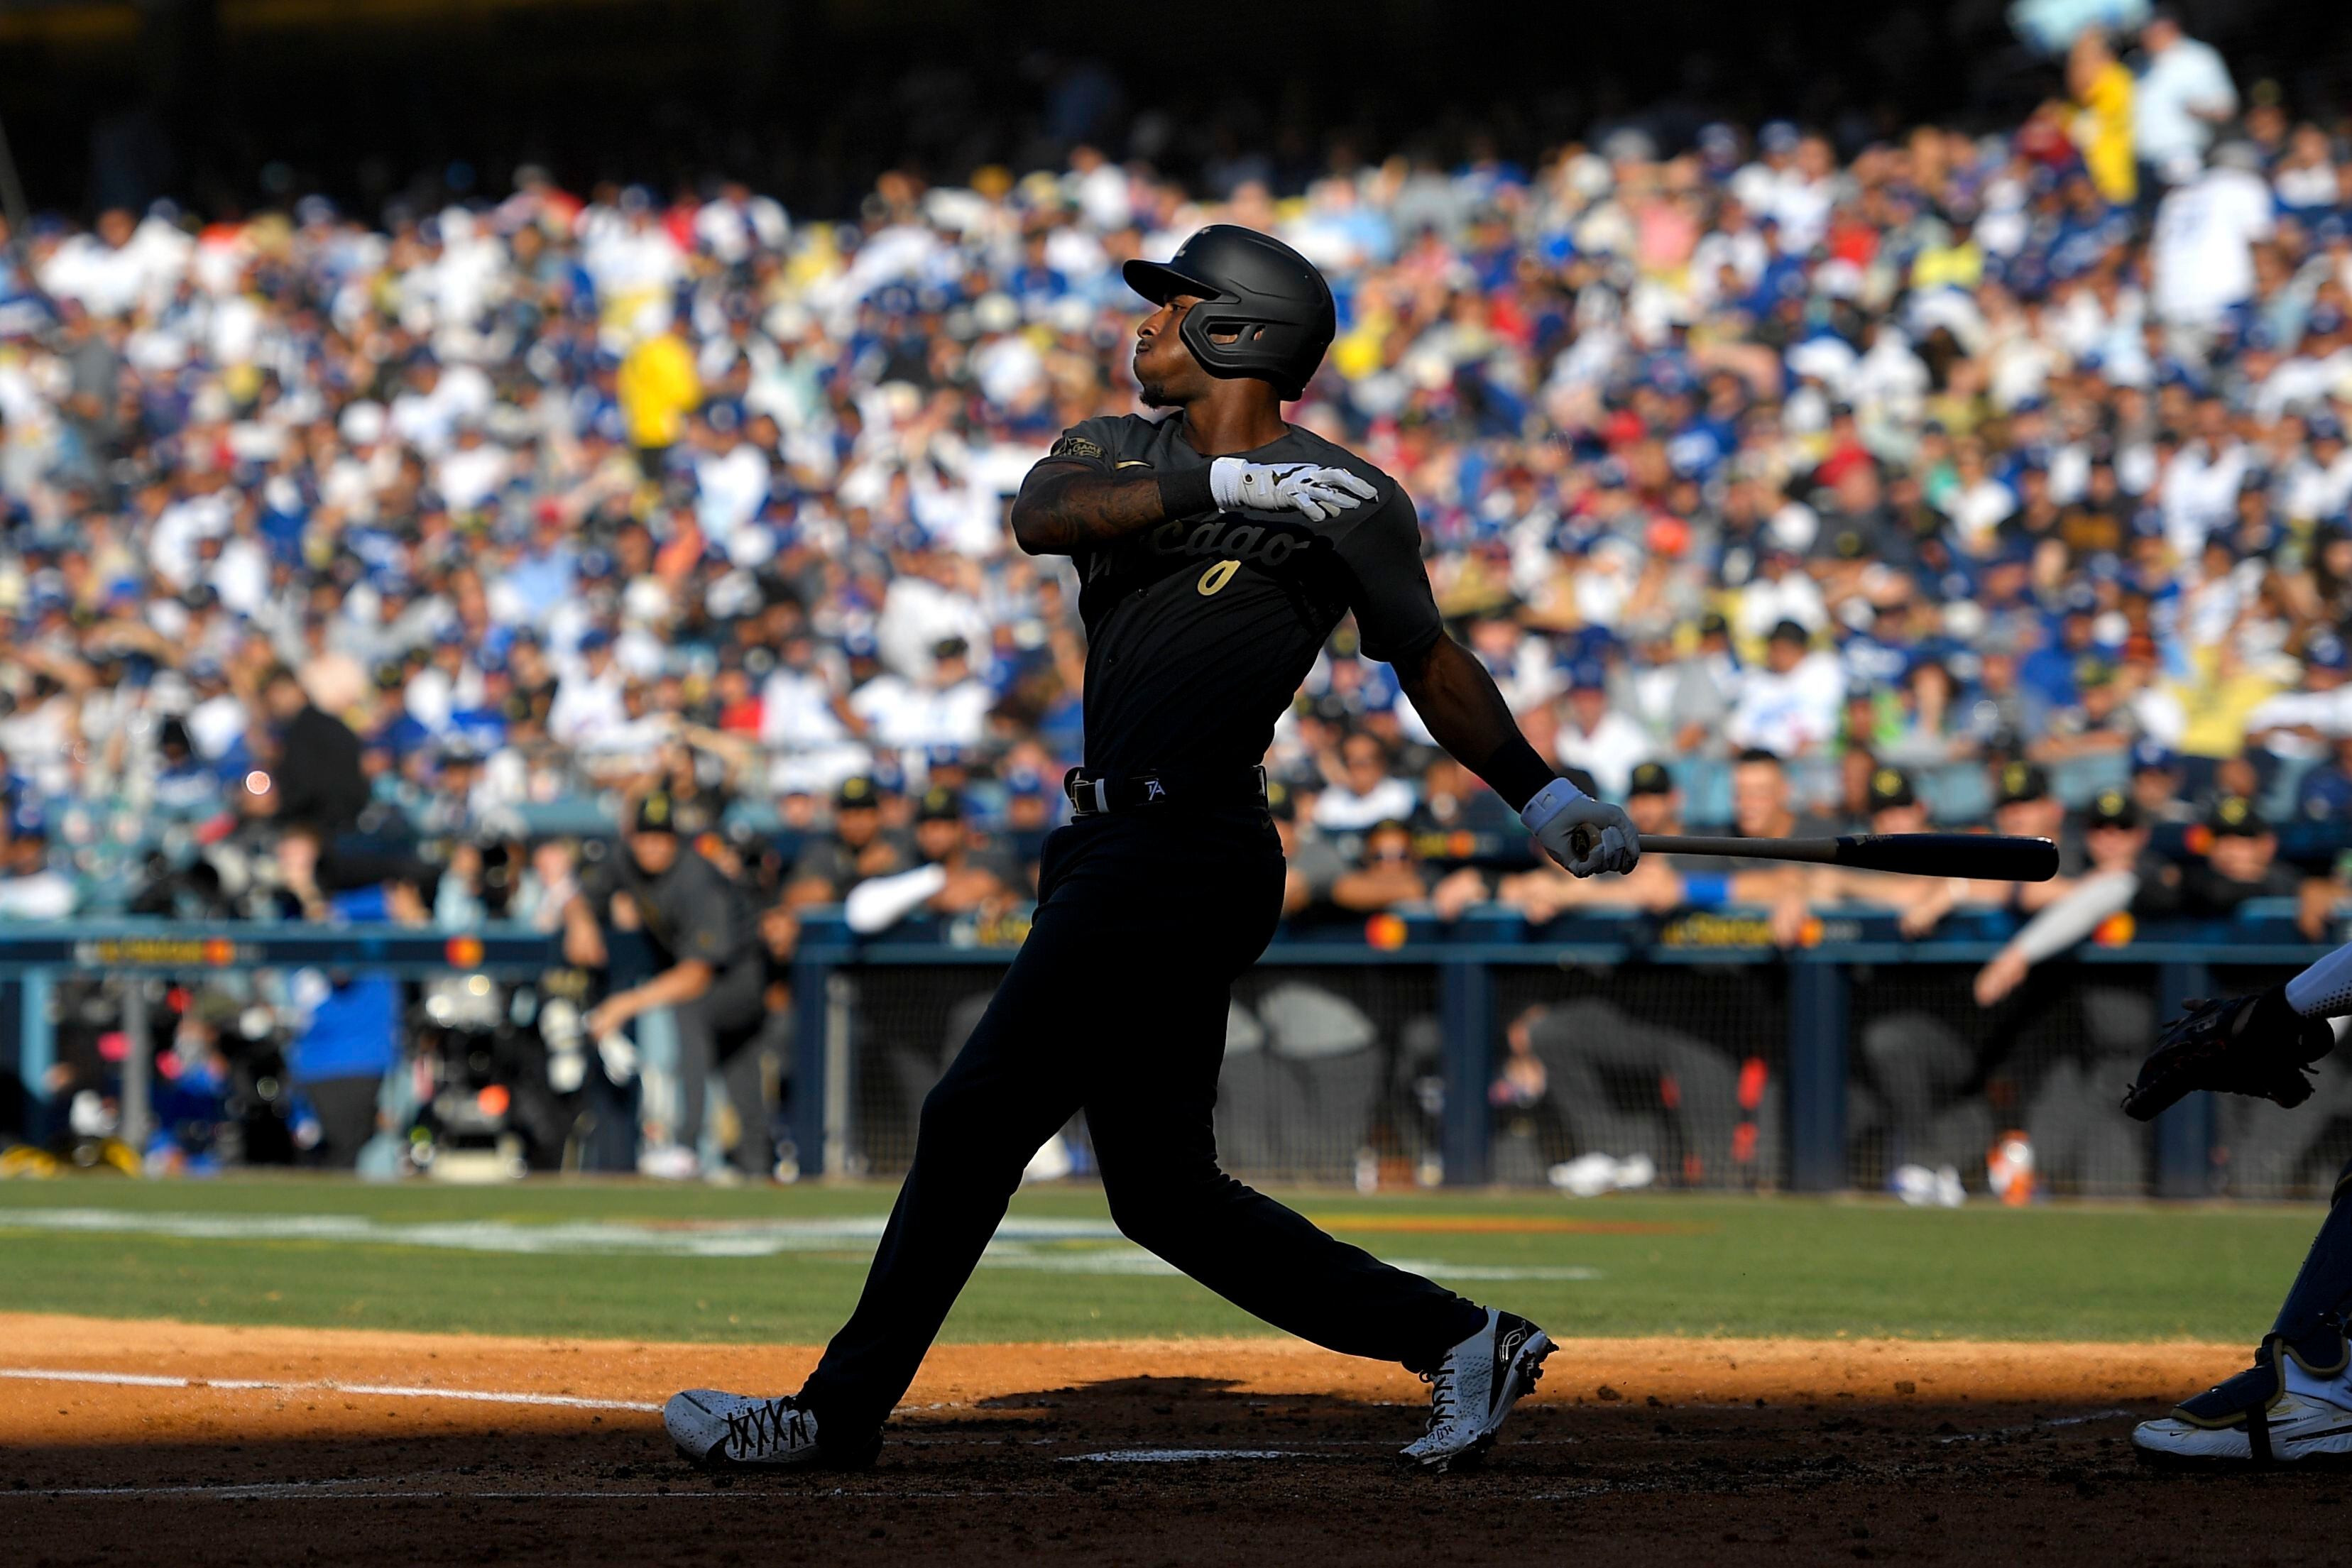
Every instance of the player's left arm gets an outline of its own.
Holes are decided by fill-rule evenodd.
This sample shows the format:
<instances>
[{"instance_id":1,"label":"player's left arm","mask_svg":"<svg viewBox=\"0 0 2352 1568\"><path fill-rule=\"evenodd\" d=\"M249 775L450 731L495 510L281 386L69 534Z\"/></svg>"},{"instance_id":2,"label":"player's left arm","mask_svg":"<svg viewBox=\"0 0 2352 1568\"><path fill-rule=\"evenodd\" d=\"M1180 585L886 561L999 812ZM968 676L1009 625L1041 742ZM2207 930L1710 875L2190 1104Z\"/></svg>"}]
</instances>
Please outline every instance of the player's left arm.
<instances>
[{"instance_id":1,"label":"player's left arm","mask_svg":"<svg viewBox=\"0 0 2352 1568\"><path fill-rule=\"evenodd\" d=\"M1554 771L1525 738L1492 678L1477 659L1441 630L1418 650L1390 660L1407 696L1437 742L1514 806L1544 851L1575 876L1632 872L1639 859L1639 838L1621 807L1592 800Z\"/></svg>"},{"instance_id":2,"label":"player's left arm","mask_svg":"<svg viewBox=\"0 0 2352 1568\"><path fill-rule=\"evenodd\" d=\"M1476 658L1445 633L1420 555L1420 534L1412 505L1400 487L1392 490L1364 521L1339 539L1336 552L1349 579L1349 595L1368 655L1391 664L1407 697L1439 744L1510 802L1548 854L1576 876L1630 872L1639 860L1638 836L1622 808L1594 800L1557 775L1524 737L1492 677Z\"/></svg>"},{"instance_id":3,"label":"player's left arm","mask_svg":"<svg viewBox=\"0 0 2352 1568\"><path fill-rule=\"evenodd\" d=\"M648 1011L697 999L707 993L715 980L715 972L709 962L698 958L687 958L640 984L607 997L588 1016L584 1023L591 1039L604 1037Z\"/></svg>"}]
</instances>

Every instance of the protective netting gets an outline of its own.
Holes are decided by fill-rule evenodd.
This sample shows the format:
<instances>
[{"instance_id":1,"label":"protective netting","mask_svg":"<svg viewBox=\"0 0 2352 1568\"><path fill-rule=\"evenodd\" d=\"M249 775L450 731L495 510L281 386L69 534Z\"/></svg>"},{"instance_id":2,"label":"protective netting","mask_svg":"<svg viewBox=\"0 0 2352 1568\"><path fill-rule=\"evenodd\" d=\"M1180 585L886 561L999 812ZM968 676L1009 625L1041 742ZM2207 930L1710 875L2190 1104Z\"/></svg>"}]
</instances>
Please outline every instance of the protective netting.
<instances>
[{"instance_id":1,"label":"protective netting","mask_svg":"<svg viewBox=\"0 0 2352 1568\"><path fill-rule=\"evenodd\" d=\"M2118 1101L2154 1038L2157 1013L2156 970L2143 966L2060 963L2037 967L2011 992L1985 1007L1974 997L1975 966L1903 965L1858 967L1853 972L1849 1044L1848 1168L1853 1184L1861 1190L1895 1190L1949 1169L1969 1194L2137 1197L2149 1191L2154 1167L2154 1131L2123 1114ZM2030 1173L2030 1186L2010 1186Z\"/></svg>"},{"instance_id":2,"label":"protective netting","mask_svg":"<svg viewBox=\"0 0 2352 1568\"><path fill-rule=\"evenodd\" d=\"M1573 1191L1651 1185L1740 1190L1776 1187L1786 1183L1785 1094L1787 977L1779 966L1681 965L1616 967L1507 967L1496 970L1494 1178L1511 1185L1555 1181Z\"/></svg>"},{"instance_id":3,"label":"protective netting","mask_svg":"<svg viewBox=\"0 0 2352 1568\"><path fill-rule=\"evenodd\" d=\"M2352 1055L2343 1044L2344 1020L2337 1020L2338 1050L2317 1064L2314 1095L2292 1111L2263 1101L2235 1095L2215 1096L2218 1122L2214 1160L2215 1190L2234 1197L2270 1199L2327 1197L2352 1148ZM2301 967L2215 966L2210 972L2213 995L2237 995L2280 984Z\"/></svg>"}]
</instances>

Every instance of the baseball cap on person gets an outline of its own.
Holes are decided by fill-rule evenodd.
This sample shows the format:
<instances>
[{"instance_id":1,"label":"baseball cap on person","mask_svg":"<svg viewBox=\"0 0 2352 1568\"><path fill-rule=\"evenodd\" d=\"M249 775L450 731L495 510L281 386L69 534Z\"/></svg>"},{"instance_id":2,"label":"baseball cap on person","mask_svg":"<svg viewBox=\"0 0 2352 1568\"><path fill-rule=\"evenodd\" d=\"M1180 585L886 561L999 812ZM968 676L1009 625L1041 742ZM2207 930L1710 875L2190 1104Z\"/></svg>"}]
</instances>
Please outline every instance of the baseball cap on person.
<instances>
[{"instance_id":1,"label":"baseball cap on person","mask_svg":"<svg viewBox=\"0 0 2352 1568\"><path fill-rule=\"evenodd\" d=\"M2133 745L2130 754L2130 768L2135 774L2152 772L2170 772L2174 766L2172 754L2156 740L2143 738Z\"/></svg>"},{"instance_id":2,"label":"baseball cap on person","mask_svg":"<svg viewBox=\"0 0 2352 1568\"><path fill-rule=\"evenodd\" d=\"M1810 644L1811 633L1801 623L1792 619L1782 619L1774 625L1767 639L1771 642L1791 642L1801 647Z\"/></svg>"},{"instance_id":3,"label":"baseball cap on person","mask_svg":"<svg viewBox=\"0 0 2352 1568\"><path fill-rule=\"evenodd\" d=\"M1869 802L1872 811L1910 807L1916 804L1916 797L1912 779L1902 770L1889 766L1874 769L1868 787Z\"/></svg>"},{"instance_id":4,"label":"baseball cap on person","mask_svg":"<svg viewBox=\"0 0 2352 1568\"><path fill-rule=\"evenodd\" d=\"M836 810L873 809L879 806L880 790L874 779L860 775L845 779L836 788L834 802Z\"/></svg>"},{"instance_id":5,"label":"baseball cap on person","mask_svg":"<svg viewBox=\"0 0 2352 1568\"><path fill-rule=\"evenodd\" d=\"M2047 772L2040 765L2012 760L2002 768L1997 785L1997 804L2002 806L2046 800L2051 793Z\"/></svg>"},{"instance_id":6,"label":"baseball cap on person","mask_svg":"<svg viewBox=\"0 0 2352 1568\"><path fill-rule=\"evenodd\" d=\"M2132 830L2139 825L2140 818L2137 805L2127 793L2119 789L2111 789L2101 791L2093 800L2087 814L2087 826L2094 830L2105 829Z\"/></svg>"},{"instance_id":7,"label":"baseball cap on person","mask_svg":"<svg viewBox=\"0 0 2352 1568\"><path fill-rule=\"evenodd\" d=\"M1630 796L1661 795L1672 793L1675 786L1671 773L1664 765L1654 761L1641 763L1633 769L1630 779L1628 792Z\"/></svg>"},{"instance_id":8,"label":"baseball cap on person","mask_svg":"<svg viewBox=\"0 0 2352 1568\"><path fill-rule=\"evenodd\" d=\"M963 815L963 801L960 792L945 786L935 786L926 790L919 801L916 814L918 822L939 821L961 821Z\"/></svg>"},{"instance_id":9,"label":"baseball cap on person","mask_svg":"<svg viewBox=\"0 0 2352 1568\"><path fill-rule=\"evenodd\" d=\"M1295 821L1297 814L1297 803L1294 792L1288 784L1279 779L1269 779L1266 788L1266 797L1269 811L1276 820L1285 821Z\"/></svg>"},{"instance_id":10,"label":"baseball cap on person","mask_svg":"<svg viewBox=\"0 0 2352 1568\"><path fill-rule=\"evenodd\" d=\"M634 831L640 833L673 833L677 832L675 802L667 791L656 790L649 793L639 801L634 814Z\"/></svg>"},{"instance_id":11,"label":"baseball cap on person","mask_svg":"<svg viewBox=\"0 0 2352 1568\"><path fill-rule=\"evenodd\" d=\"M1581 658L1571 663L1568 673L1570 690L1605 690L1607 681L1605 665L1597 658Z\"/></svg>"},{"instance_id":12,"label":"baseball cap on person","mask_svg":"<svg viewBox=\"0 0 2352 1568\"><path fill-rule=\"evenodd\" d=\"M2204 824L2215 836L2261 837L2269 831L2269 828L2252 800L2242 795L2225 795L2215 800Z\"/></svg>"}]
</instances>

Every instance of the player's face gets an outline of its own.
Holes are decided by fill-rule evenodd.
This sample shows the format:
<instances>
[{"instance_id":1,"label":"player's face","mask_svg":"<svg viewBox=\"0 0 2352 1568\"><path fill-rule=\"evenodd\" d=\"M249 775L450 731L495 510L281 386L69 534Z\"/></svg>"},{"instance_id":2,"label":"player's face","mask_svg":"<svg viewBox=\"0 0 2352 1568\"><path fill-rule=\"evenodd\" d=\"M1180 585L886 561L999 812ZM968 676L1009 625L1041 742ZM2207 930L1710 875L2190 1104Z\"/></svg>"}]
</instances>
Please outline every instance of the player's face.
<instances>
[{"instance_id":1,"label":"player's face","mask_svg":"<svg viewBox=\"0 0 2352 1568\"><path fill-rule=\"evenodd\" d=\"M1183 402L1204 392L1207 377L1180 337L1179 327L1186 312L1198 301L1194 297L1179 295L1171 298L1138 326L1133 371L1146 407L1163 407Z\"/></svg>"},{"instance_id":2,"label":"player's face","mask_svg":"<svg viewBox=\"0 0 2352 1568\"><path fill-rule=\"evenodd\" d=\"M1673 832L1678 813L1678 797L1670 793L1643 793L1632 796L1626 802L1625 808L1638 832L1651 834Z\"/></svg>"},{"instance_id":3,"label":"player's face","mask_svg":"<svg viewBox=\"0 0 2352 1568\"><path fill-rule=\"evenodd\" d=\"M2132 870L2148 836L2145 830L2126 828L2112 824L2100 824L2090 828L2085 836L2086 850L2095 868L2102 872Z\"/></svg>"},{"instance_id":4,"label":"player's face","mask_svg":"<svg viewBox=\"0 0 2352 1568\"><path fill-rule=\"evenodd\" d=\"M629 837L630 853L638 869L647 875L659 876L675 863L678 855L678 840L675 834L661 832L634 832Z\"/></svg>"}]
</instances>

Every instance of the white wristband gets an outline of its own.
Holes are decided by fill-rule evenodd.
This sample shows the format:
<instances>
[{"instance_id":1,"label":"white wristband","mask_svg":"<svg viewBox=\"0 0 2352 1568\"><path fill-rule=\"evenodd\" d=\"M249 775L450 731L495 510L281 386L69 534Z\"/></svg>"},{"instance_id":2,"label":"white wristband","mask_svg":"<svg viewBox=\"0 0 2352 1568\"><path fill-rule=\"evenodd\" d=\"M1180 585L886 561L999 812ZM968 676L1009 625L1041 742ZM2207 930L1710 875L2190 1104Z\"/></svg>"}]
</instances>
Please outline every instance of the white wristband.
<instances>
[{"instance_id":1,"label":"white wristband","mask_svg":"<svg viewBox=\"0 0 2352 1568\"><path fill-rule=\"evenodd\" d=\"M1528 801L1519 813L1523 823L1530 832L1537 832L1558 813L1574 802L1591 799L1566 778L1556 778Z\"/></svg>"},{"instance_id":2,"label":"white wristband","mask_svg":"<svg viewBox=\"0 0 2352 1568\"><path fill-rule=\"evenodd\" d=\"M2297 1014L2310 1018L2332 1018L2352 1013L2352 946L2347 946L2320 958L2285 984L2285 999Z\"/></svg>"},{"instance_id":3,"label":"white wristband","mask_svg":"<svg viewBox=\"0 0 2352 1568\"><path fill-rule=\"evenodd\" d=\"M1229 511L1241 509L1243 506L1242 483L1245 464L1239 457L1224 456L1213 459L1210 465L1210 480L1213 500L1220 509Z\"/></svg>"}]
</instances>

